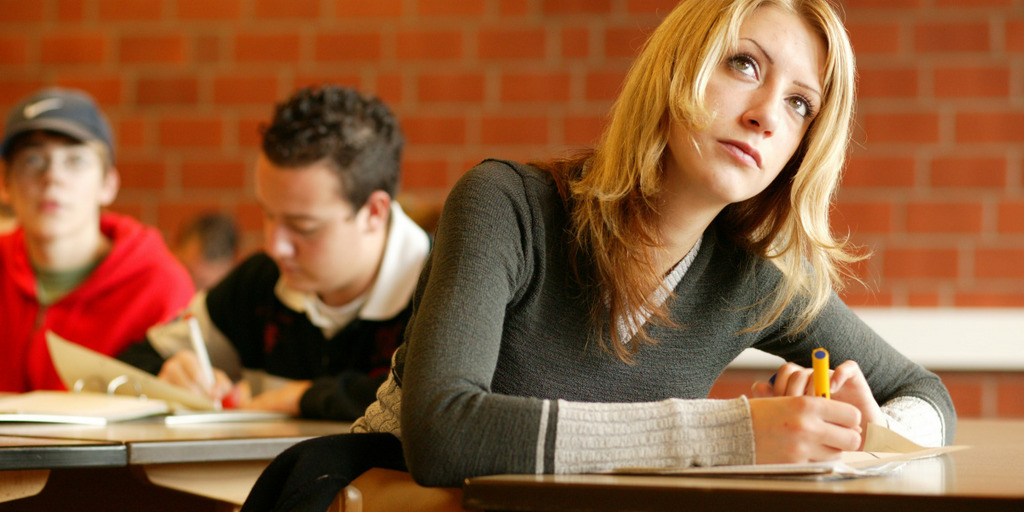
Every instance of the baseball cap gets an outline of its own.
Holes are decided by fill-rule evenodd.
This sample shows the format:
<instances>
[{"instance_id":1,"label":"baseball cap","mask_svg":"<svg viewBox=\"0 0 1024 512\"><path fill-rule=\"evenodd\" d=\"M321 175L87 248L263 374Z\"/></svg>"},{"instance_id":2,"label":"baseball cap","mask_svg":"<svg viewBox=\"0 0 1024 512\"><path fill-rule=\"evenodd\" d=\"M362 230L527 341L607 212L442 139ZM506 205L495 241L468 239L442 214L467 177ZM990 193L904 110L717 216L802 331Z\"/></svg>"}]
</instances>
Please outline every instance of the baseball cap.
<instances>
[{"instance_id":1,"label":"baseball cap","mask_svg":"<svg viewBox=\"0 0 1024 512\"><path fill-rule=\"evenodd\" d=\"M92 97L82 91L55 87L43 89L23 100L13 108L7 119L3 140L0 144L0 155L6 157L11 143L17 136L31 131L42 130L60 133L81 141L101 141L107 146L112 163L114 155L110 125L107 119L97 106Z\"/></svg>"}]
</instances>

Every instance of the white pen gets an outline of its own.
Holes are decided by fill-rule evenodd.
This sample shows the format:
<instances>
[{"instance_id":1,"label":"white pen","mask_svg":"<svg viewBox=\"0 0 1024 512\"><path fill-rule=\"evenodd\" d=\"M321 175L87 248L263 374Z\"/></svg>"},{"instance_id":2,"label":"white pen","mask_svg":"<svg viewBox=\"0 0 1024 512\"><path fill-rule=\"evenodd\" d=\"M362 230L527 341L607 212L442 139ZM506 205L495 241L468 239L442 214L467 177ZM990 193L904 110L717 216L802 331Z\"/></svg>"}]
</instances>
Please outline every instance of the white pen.
<instances>
[{"instance_id":1,"label":"white pen","mask_svg":"<svg viewBox=\"0 0 1024 512\"><path fill-rule=\"evenodd\" d=\"M189 326L192 347L198 361L204 382L203 383L207 390L213 389L216 381L203 336L198 323L195 317L191 315L187 315L185 319Z\"/></svg>"}]
</instances>

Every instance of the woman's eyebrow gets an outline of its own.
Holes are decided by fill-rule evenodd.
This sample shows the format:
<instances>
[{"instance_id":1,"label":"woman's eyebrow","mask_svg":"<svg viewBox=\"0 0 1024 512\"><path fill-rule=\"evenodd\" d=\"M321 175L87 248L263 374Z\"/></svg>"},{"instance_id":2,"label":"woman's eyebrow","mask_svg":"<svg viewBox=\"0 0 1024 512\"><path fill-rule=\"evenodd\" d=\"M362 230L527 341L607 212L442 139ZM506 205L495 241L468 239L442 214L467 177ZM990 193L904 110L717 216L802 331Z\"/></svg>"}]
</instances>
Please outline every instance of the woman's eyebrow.
<instances>
[{"instance_id":1,"label":"woman's eyebrow","mask_svg":"<svg viewBox=\"0 0 1024 512\"><path fill-rule=\"evenodd\" d=\"M770 54L755 40L750 38L741 38L741 40L748 41L756 47L768 62L770 64L774 65L774 61ZM821 92L816 88L808 84L798 80L794 80L794 84L811 92L821 97Z\"/></svg>"}]
</instances>

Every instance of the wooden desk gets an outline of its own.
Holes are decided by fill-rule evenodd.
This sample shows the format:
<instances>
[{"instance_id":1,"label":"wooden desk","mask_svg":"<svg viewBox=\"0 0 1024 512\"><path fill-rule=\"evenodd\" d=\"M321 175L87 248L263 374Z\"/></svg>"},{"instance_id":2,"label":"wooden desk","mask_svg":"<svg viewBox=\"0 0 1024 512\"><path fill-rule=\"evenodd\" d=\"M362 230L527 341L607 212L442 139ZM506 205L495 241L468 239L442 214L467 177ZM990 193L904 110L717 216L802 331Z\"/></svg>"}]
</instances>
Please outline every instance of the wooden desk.
<instances>
[{"instance_id":1,"label":"wooden desk","mask_svg":"<svg viewBox=\"0 0 1024 512\"><path fill-rule=\"evenodd\" d=\"M0 504L0 510L57 510L73 504L72 510L138 510L142 503L145 510L231 510L244 499L255 480L272 458L292 445L307 438L348 431L349 423L301 420L225 423L167 426L157 420L141 420L100 427L72 425L30 424L0 425L0 471L0 500L18 500Z\"/></svg>"},{"instance_id":2,"label":"wooden desk","mask_svg":"<svg viewBox=\"0 0 1024 512\"><path fill-rule=\"evenodd\" d=\"M912 461L896 474L888 476L826 482L775 480L647 476L581 475L500 475L469 479L464 487L464 507L491 510L545 511L588 510L674 511L681 510L737 510L764 511L823 510L834 512L945 510L1024 510L1024 421L961 420L955 444L970 445L970 449L957 451L934 458Z\"/></svg>"},{"instance_id":3,"label":"wooden desk","mask_svg":"<svg viewBox=\"0 0 1024 512\"><path fill-rule=\"evenodd\" d=\"M0 437L0 503L38 494L43 489L53 468L91 467L113 467L126 465L127 451L124 445L109 442L30 438L13 436Z\"/></svg>"}]
</instances>

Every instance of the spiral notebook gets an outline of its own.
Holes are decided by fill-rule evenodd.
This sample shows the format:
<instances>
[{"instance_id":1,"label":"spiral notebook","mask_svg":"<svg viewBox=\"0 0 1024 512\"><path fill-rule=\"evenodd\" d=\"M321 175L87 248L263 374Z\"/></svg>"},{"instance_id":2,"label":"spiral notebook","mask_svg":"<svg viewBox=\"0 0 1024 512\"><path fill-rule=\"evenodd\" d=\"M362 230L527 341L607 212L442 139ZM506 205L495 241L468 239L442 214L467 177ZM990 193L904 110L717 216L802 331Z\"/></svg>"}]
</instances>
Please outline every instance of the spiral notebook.
<instances>
[{"instance_id":1,"label":"spiral notebook","mask_svg":"<svg viewBox=\"0 0 1024 512\"><path fill-rule=\"evenodd\" d=\"M147 372L105 355L69 341L48 330L46 337L54 366L69 392L29 393L22 395L26 399L13 401L22 409L4 414L3 401L0 399L0 421L38 421L91 424L102 424L164 414L163 422L168 425L183 425L199 423L278 420L292 417L286 413L252 410L235 410L223 411L207 397L166 382Z\"/></svg>"}]
</instances>

